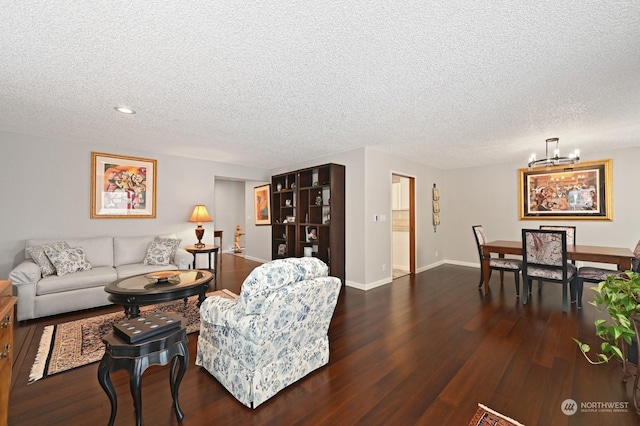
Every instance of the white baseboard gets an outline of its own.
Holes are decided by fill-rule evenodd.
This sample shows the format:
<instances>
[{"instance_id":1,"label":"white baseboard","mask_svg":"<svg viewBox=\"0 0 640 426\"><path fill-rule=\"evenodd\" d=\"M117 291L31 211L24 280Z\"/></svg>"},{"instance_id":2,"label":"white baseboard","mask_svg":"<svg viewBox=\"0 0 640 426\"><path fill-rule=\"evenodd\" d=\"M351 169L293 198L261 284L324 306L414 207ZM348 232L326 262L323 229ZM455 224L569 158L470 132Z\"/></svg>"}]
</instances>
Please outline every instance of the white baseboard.
<instances>
[{"instance_id":1,"label":"white baseboard","mask_svg":"<svg viewBox=\"0 0 640 426\"><path fill-rule=\"evenodd\" d=\"M266 263L270 261L271 260L266 260L250 256L245 255L242 253L234 253L235 255L243 257L248 260L249 260L261 263Z\"/></svg>"},{"instance_id":2,"label":"white baseboard","mask_svg":"<svg viewBox=\"0 0 640 426\"><path fill-rule=\"evenodd\" d=\"M476 268L480 268L480 264L478 263L468 262L456 261L448 260L444 262L444 263L453 265L471 267Z\"/></svg>"},{"instance_id":3,"label":"white baseboard","mask_svg":"<svg viewBox=\"0 0 640 426\"><path fill-rule=\"evenodd\" d=\"M346 286L366 291L366 290L370 290L377 287L388 284L392 282L392 278L388 276L388 278L383 279L373 283L364 284L351 281L346 281L345 284Z\"/></svg>"},{"instance_id":4,"label":"white baseboard","mask_svg":"<svg viewBox=\"0 0 640 426\"><path fill-rule=\"evenodd\" d=\"M346 286L366 291L384 285L392 283L393 280L391 276L378 281L371 283L364 284L362 283L351 281L346 281L345 284ZM479 263L464 262L456 261L442 260L437 262L427 265L417 269L416 272L417 273L423 272L445 264L478 268L479 270L480 266Z\"/></svg>"}]
</instances>

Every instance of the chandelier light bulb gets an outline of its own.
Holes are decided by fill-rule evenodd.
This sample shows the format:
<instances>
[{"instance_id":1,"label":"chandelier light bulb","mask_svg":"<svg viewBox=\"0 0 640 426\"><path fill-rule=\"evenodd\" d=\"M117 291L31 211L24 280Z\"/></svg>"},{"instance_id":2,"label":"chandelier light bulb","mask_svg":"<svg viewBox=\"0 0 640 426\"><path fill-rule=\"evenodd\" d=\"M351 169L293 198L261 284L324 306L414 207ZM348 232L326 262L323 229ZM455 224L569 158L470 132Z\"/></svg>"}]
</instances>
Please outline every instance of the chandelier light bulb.
<instances>
[{"instance_id":1,"label":"chandelier light bulb","mask_svg":"<svg viewBox=\"0 0 640 426\"><path fill-rule=\"evenodd\" d=\"M546 146L546 153L545 158L537 160L535 154L531 154L529 158L528 167L531 169L535 167L547 167L561 165L572 165L580 162L580 152L577 148L573 153L566 157L561 157L559 149L559 138L550 138L545 140ZM551 151L553 155L549 155ZM549 146L551 143L552 147Z\"/></svg>"},{"instance_id":2,"label":"chandelier light bulb","mask_svg":"<svg viewBox=\"0 0 640 426\"><path fill-rule=\"evenodd\" d=\"M128 107L124 106L118 106L114 107L114 109L119 112L125 114L135 114L136 112L136 111Z\"/></svg>"}]
</instances>

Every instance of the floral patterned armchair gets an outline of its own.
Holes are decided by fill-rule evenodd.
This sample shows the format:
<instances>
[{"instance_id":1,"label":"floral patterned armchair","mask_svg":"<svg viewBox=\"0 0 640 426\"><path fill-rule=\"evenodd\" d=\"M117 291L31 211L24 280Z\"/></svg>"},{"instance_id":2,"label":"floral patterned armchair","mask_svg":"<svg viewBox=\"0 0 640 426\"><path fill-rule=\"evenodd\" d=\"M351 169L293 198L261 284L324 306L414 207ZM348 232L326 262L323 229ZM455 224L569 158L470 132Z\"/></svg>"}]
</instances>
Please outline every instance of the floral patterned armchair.
<instances>
[{"instance_id":1,"label":"floral patterned armchair","mask_svg":"<svg viewBox=\"0 0 640 426\"><path fill-rule=\"evenodd\" d=\"M200 307L201 323L197 351L196 364L205 368L237 399L246 406L255 408L284 388L329 362L328 328L337 302L341 284L338 278L328 276L328 266L316 258L288 258L268 262L255 269L244 281L239 298L235 300L215 296L207 298Z\"/></svg>"}]
</instances>

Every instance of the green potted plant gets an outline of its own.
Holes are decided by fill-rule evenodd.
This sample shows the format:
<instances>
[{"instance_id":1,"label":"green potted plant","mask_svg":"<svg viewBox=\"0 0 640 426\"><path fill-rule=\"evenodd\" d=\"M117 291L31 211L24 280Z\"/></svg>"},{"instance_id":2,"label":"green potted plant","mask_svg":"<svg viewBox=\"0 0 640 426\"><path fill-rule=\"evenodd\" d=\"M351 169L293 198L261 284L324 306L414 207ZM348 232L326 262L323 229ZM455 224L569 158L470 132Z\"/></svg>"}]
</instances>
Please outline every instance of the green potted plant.
<instances>
[{"instance_id":1,"label":"green potted plant","mask_svg":"<svg viewBox=\"0 0 640 426\"><path fill-rule=\"evenodd\" d=\"M593 364L603 364L614 358L618 358L626 365L626 358L627 348L631 347L632 341L636 339L636 331L634 327L634 319L640 320L640 274L632 271L626 271L625 273L608 275L606 281L601 282L594 290L595 294L594 301L589 302L599 310L608 312L610 319L595 319L596 335L603 340L600 346L600 351L593 360L588 354L591 349L589 345L573 339L578 345L586 359Z\"/></svg>"}]
</instances>

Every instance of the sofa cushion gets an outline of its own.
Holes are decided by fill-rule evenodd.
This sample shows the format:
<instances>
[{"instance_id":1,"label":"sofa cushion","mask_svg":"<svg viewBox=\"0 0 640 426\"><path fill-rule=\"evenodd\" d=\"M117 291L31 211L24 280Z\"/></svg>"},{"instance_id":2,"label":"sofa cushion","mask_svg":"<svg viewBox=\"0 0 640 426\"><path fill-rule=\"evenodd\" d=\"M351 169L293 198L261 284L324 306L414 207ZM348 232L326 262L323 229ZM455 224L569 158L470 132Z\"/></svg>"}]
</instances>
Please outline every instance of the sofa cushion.
<instances>
[{"instance_id":1,"label":"sofa cushion","mask_svg":"<svg viewBox=\"0 0 640 426\"><path fill-rule=\"evenodd\" d=\"M87 260L94 267L109 266L113 267L114 258L113 253L113 237L91 237L89 238L66 238L64 239L70 247L81 247L84 249ZM48 244L61 240L59 239L35 239L26 241L26 247L30 247L38 245Z\"/></svg>"},{"instance_id":2,"label":"sofa cushion","mask_svg":"<svg viewBox=\"0 0 640 426\"><path fill-rule=\"evenodd\" d=\"M118 278L116 274L116 270L112 267L96 267L90 270L79 272L61 277L56 275L48 276L43 278L37 283L36 292L38 296L75 290L95 287L104 286L114 281ZM74 297L72 293L69 297Z\"/></svg>"},{"instance_id":3,"label":"sofa cushion","mask_svg":"<svg viewBox=\"0 0 640 426\"><path fill-rule=\"evenodd\" d=\"M114 263L116 267L129 264L142 264L145 258L148 246L153 240L154 236L139 236L135 237L115 237L114 240L115 262Z\"/></svg>"},{"instance_id":4,"label":"sofa cushion","mask_svg":"<svg viewBox=\"0 0 640 426\"><path fill-rule=\"evenodd\" d=\"M149 244L145 258L143 262L144 265L168 265L174 263L174 259L176 251L180 243L181 239L174 239L155 237L153 241Z\"/></svg>"},{"instance_id":5,"label":"sofa cushion","mask_svg":"<svg viewBox=\"0 0 640 426\"><path fill-rule=\"evenodd\" d=\"M177 251L179 247L181 240L180 238L170 237L166 237L156 236L154 239L155 242L158 242L163 243L168 245L172 247L172 252L170 260L171 263L176 264L175 257Z\"/></svg>"},{"instance_id":6,"label":"sofa cushion","mask_svg":"<svg viewBox=\"0 0 640 426\"><path fill-rule=\"evenodd\" d=\"M304 257L302 258L288 258L275 260L264 264L254 269L242 284L240 297L239 299L242 307L245 314L262 314L264 302L269 295L278 289L292 283L311 279L317 277L328 276L328 266L319 259L311 257Z\"/></svg>"},{"instance_id":7,"label":"sofa cushion","mask_svg":"<svg viewBox=\"0 0 640 426\"><path fill-rule=\"evenodd\" d=\"M130 264L142 264L146 256L147 251L149 244L157 237L151 236L138 236L134 237L115 237L113 240L113 245L115 253L114 258L114 266L118 267L118 266ZM165 236L160 236L160 238L175 238L175 234L170 234Z\"/></svg>"},{"instance_id":8,"label":"sofa cushion","mask_svg":"<svg viewBox=\"0 0 640 426\"><path fill-rule=\"evenodd\" d=\"M67 249L71 247L64 241L59 241L53 243L33 246L26 248L26 251L39 267L43 276L48 276L56 273L56 269L46 253L46 249L57 250Z\"/></svg>"},{"instance_id":9,"label":"sofa cushion","mask_svg":"<svg viewBox=\"0 0 640 426\"><path fill-rule=\"evenodd\" d=\"M53 249L55 248L45 247L45 252L55 267L58 276L62 276L78 272L92 269L92 265L87 260L83 247L70 248L59 250Z\"/></svg>"}]
</instances>

